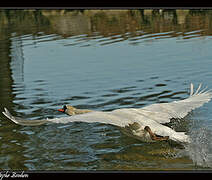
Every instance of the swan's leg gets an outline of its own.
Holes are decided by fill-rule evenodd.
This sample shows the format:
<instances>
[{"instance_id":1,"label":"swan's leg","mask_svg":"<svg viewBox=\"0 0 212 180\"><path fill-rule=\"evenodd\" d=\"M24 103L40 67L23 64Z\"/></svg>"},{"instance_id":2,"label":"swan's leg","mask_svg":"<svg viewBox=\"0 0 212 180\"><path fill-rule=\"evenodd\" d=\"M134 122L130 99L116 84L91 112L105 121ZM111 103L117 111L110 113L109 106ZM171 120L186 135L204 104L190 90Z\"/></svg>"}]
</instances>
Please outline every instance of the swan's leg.
<instances>
[{"instance_id":1,"label":"swan's leg","mask_svg":"<svg viewBox=\"0 0 212 180\"><path fill-rule=\"evenodd\" d=\"M149 126L145 126L145 128L144 129L149 133L152 140L161 141L168 140L169 138L169 136L167 136L161 137L163 136L160 137L153 133L150 128Z\"/></svg>"}]
</instances>

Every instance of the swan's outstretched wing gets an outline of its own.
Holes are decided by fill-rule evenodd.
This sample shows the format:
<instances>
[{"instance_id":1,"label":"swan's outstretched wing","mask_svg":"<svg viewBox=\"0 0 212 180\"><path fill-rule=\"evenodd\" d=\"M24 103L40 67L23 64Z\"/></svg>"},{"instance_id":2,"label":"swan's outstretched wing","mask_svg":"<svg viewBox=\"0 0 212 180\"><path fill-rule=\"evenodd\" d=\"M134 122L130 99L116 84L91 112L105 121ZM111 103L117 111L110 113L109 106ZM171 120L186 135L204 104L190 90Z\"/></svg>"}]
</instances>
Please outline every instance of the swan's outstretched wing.
<instances>
[{"instance_id":1,"label":"swan's outstretched wing","mask_svg":"<svg viewBox=\"0 0 212 180\"><path fill-rule=\"evenodd\" d=\"M79 122L83 122L92 123L97 122L105 124L109 124L121 127L124 127L136 121L129 119L125 118L121 118L117 116L115 116L109 112L106 112L96 111L84 114L81 114L72 116L57 118L41 120L28 120L13 116L7 109L8 108L4 108L5 112L2 112L6 117L15 123L20 125L29 126L35 126L44 124L49 122L56 123L60 123Z\"/></svg>"},{"instance_id":2,"label":"swan's outstretched wing","mask_svg":"<svg viewBox=\"0 0 212 180\"><path fill-rule=\"evenodd\" d=\"M212 93L211 90L206 91L206 88L200 91L201 87L201 83L195 93L194 94L193 85L191 82L191 86L190 95L187 99L176 101L175 101L168 103L153 104L145 107L140 109L143 110L144 110L144 114L145 114L150 118L160 123L166 123L170 122L170 119L173 118L182 118L184 117L190 112L196 108L200 107L205 103L209 102L210 101L212 97Z\"/></svg>"},{"instance_id":3,"label":"swan's outstretched wing","mask_svg":"<svg viewBox=\"0 0 212 180\"><path fill-rule=\"evenodd\" d=\"M5 112L2 112L6 117L15 123L20 125L29 126L35 126L44 124L48 122L47 120L27 120L17 117L11 115L11 113L6 109L8 108L4 108Z\"/></svg>"}]
</instances>

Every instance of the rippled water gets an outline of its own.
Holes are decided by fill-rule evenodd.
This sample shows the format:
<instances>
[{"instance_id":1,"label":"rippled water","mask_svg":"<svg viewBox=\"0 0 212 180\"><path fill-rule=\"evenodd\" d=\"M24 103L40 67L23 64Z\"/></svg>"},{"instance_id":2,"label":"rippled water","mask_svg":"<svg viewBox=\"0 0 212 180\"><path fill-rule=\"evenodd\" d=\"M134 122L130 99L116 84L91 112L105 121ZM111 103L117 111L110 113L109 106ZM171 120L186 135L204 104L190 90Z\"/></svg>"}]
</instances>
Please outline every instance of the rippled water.
<instances>
[{"instance_id":1,"label":"rippled water","mask_svg":"<svg viewBox=\"0 0 212 180\"><path fill-rule=\"evenodd\" d=\"M139 17L120 14L86 15L81 13L68 16L59 14L49 15L45 11L40 11L43 16L39 15L35 24L28 25L32 14L26 14L21 26L14 26L20 19L11 15L11 22L2 27L0 32L2 36L0 44L1 62L0 72L1 92L0 102L2 111L4 106L9 108L12 113L18 116L30 119L41 119L67 116L55 110L66 104L70 104L79 108L108 111L119 108L142 107L155 103L169 102L186 98L189 94L189 86L192 81L196 87L200 82L212 90L212 52L210 47L212 47L211 30L207 23L211 23L211 11L197 13L191 12L187 14L183 25L179 19L170 22L171 14L144 15L141 26L135 23L140 22ZM180 121L171 126L179 131L185 130L192 138L192 143L184 148L178 145L168 142L144 143L127 136L117 127L97 123L89 124L85 123L51 124L35 127L26 127L17 125L9 121L0 114L0 169L49 170L138 170L157 169L161 170L212 169L212 146L211 142L212 134L212 101L194 111ZM158 22L160 22L160 30L154 29ZM196 26L201 22L205 22L204 27ZM151 18L155 20L152 24L146 22ZM118 30L111 19L120 26ZM16 12L17 17L21 16L20 12ZM4 18L2 14L0 19L3 23ZM99 19L102 23L100 27L98 23ZM138 29L130 29L134 26ZM135 18L133 23L131 18Z\"/></svg>"}]
</instances>

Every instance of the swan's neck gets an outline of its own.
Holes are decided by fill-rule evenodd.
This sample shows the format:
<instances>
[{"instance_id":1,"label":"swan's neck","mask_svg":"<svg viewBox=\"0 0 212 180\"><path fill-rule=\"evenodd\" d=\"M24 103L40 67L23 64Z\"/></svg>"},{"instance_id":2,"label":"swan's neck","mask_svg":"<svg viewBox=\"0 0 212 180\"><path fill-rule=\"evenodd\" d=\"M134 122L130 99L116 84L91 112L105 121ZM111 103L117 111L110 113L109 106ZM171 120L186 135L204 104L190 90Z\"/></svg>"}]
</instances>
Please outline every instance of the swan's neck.
<instances>
[{"instance_id":1,"label":"swan's neck","mask_svg":"<svg viewBox=\"0 0 212 180\"><path fill-rule=\"evenodd\" d=\"M92 112L92 110L84 109L76 109L74 110L75 114L82 114L90 112Z\"/></svg>"}]
</instances>

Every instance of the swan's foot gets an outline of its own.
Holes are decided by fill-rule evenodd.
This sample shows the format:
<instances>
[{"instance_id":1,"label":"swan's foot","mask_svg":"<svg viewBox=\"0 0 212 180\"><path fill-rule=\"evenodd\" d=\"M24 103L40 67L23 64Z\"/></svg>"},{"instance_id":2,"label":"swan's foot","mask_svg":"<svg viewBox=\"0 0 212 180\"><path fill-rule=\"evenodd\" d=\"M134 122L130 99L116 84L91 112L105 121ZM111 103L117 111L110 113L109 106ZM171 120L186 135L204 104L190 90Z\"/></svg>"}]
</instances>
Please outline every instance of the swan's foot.
<instances>
[{"instance_id":1,"label":"swan's foot","mask_svg":"<svg viewBox=\"0 0 212 180\"><path fill-rule=\"evenodd\" d=\"M160 141L164 141L169 139L169 136L166 136L162 137L164 136L159 136L153 133L149 126L145 126L145 128L144 129L149 133L152 140Z\"/></svg>"}]
</instances>

